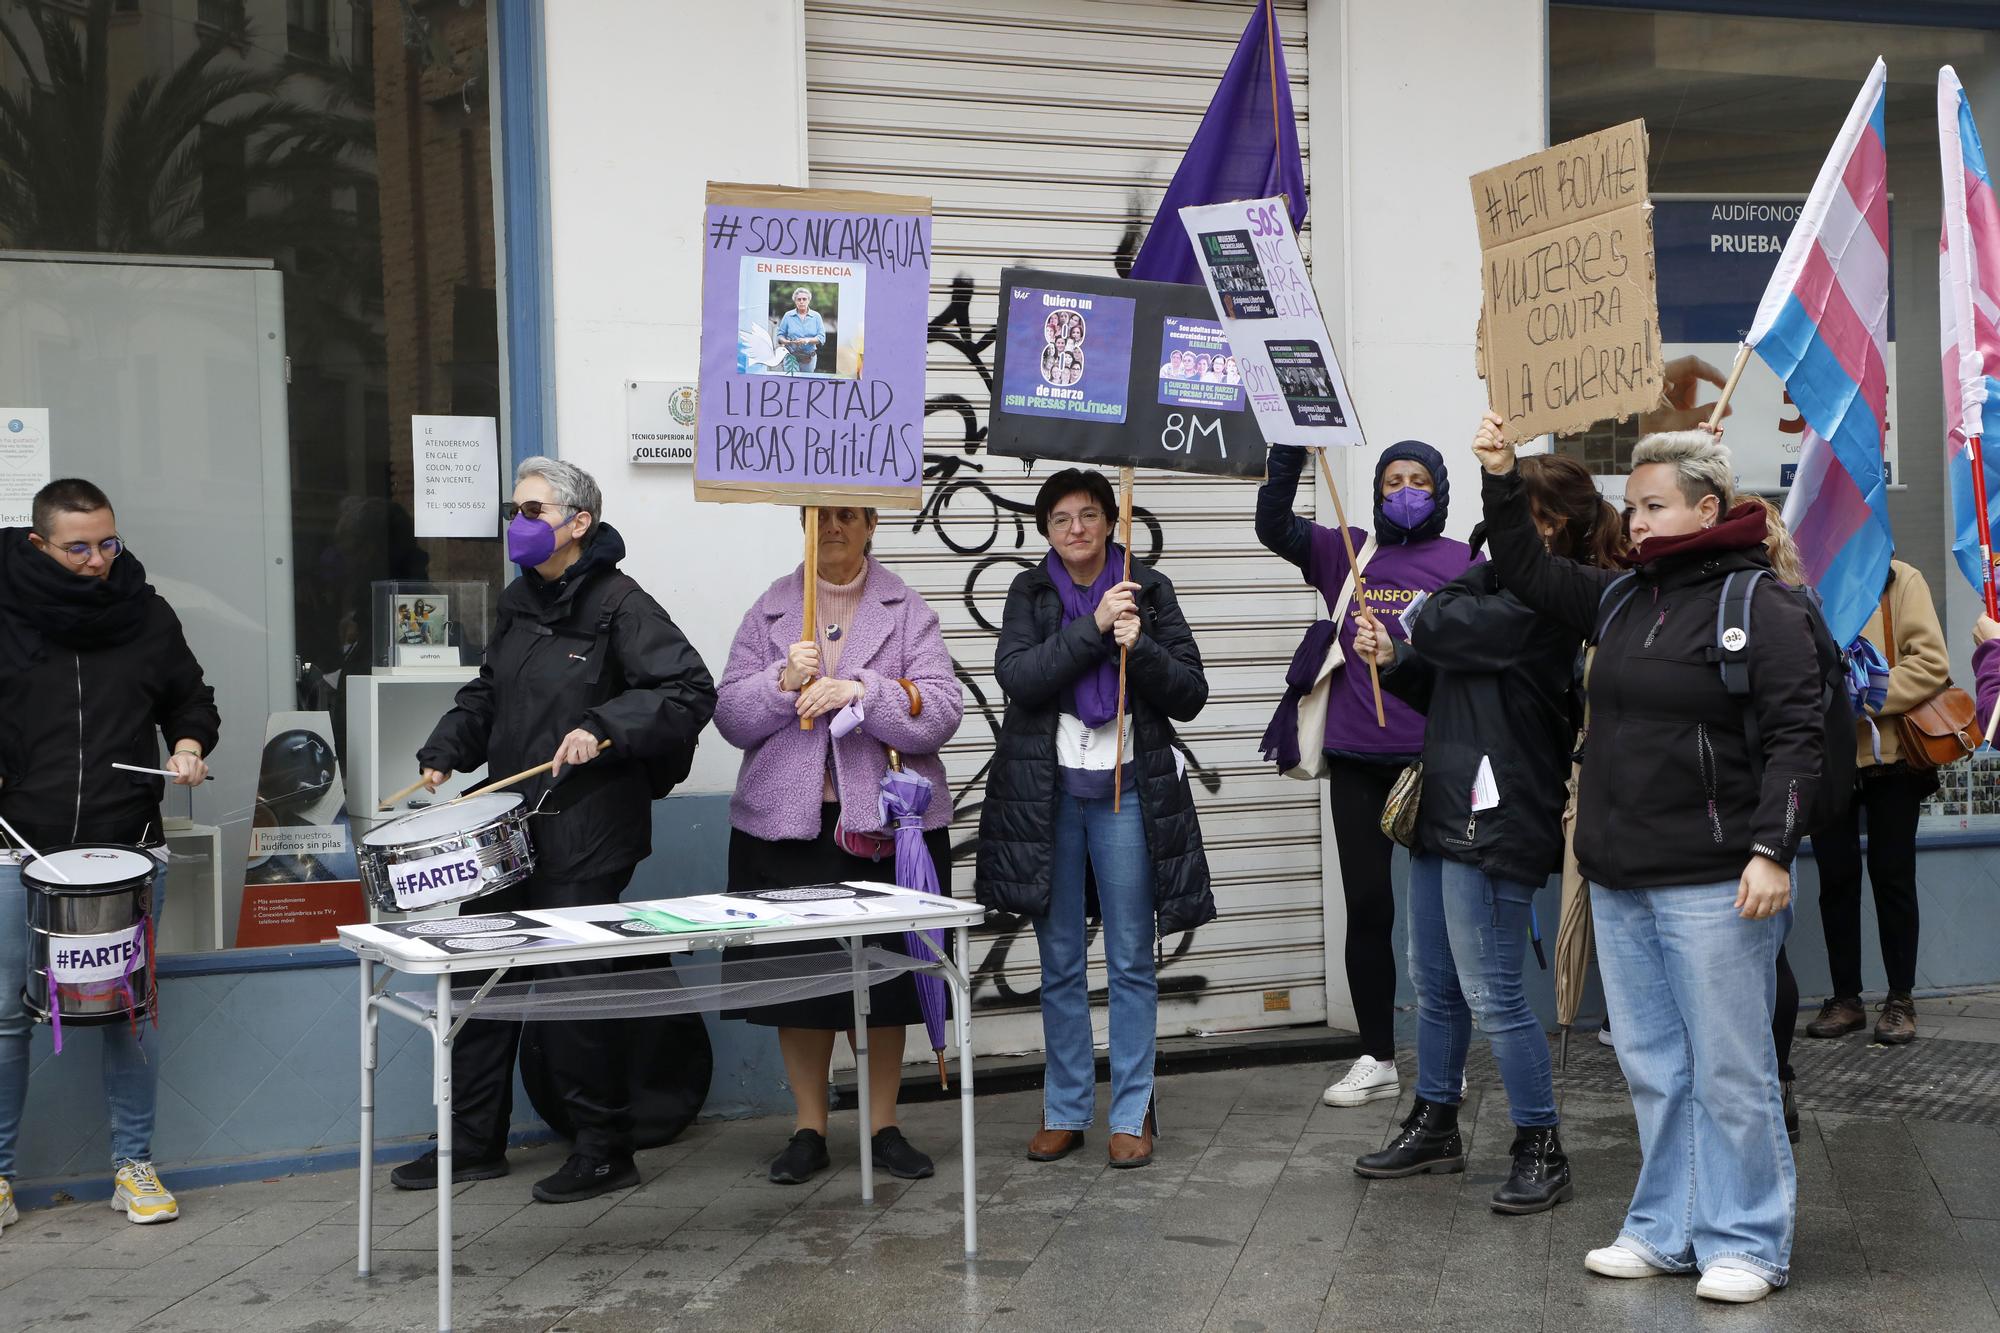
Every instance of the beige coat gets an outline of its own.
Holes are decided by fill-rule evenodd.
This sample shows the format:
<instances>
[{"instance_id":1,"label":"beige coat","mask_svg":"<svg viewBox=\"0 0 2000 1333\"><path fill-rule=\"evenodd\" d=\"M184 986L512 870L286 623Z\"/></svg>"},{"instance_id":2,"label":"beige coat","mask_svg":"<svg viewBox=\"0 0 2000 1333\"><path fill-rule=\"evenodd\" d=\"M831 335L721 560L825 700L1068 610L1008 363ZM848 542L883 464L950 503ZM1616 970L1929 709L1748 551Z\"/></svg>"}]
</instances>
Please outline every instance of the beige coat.
<instances>
[{"instance_id":1,"label":"beige coat","mask_svg":"<svg viewBox=\"0 0 2000 1333\"><path fill-rule=\"evenodd\" d=\"M1857 721L1857 765L1864 768L1877 762L1874 756L1875 733L1879 730L1882 763L1896 763L1902 755L1897 716L1932 697L1949 683L1949 661L1945 638L1925 579L1917 569L1899 560L1892 560L1891 579L1887 592L1897 640L1895 663L1889 678L1885 703L1872 728L1868 720ZM1863 628L1863 635L1887 655L1880 605Z\"/></svg>"}]
</instances>

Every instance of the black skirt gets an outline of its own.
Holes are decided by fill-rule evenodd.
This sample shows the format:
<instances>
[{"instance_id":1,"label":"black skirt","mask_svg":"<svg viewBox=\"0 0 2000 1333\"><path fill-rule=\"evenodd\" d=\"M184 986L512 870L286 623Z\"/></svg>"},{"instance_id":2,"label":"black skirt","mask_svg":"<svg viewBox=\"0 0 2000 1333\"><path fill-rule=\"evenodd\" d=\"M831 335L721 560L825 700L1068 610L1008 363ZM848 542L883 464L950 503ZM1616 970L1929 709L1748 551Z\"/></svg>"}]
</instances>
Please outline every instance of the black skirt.
<instances>
[{"instance_id":1,"label":"black skirt","mask_svg":"<svg viewBox=\"0 0 2000 1333\"><path fill-rule=\"evenodd\" d=\"M856 881L892 882L894 878L894 853L877 862L845 852L834 840L840 807L832 803L822 805L821 834L812 840L765 840L732 828L728 861L728 887L733 891L753 891L821 883ZM854 1026L852 993L844 992L746 1009L723 1010L721 1017L745 1020L759 1026L844 1031ZM904 972L871 988L869 1027L884 1028L921 1024L923 1020L913 975ZM731 947L724 950L724 962L808 954L844 952L841 945L831 940ZM928 830L924 838L940 880L948 893L950 858L949 829ZM867 937L867 943L901 953L908 952L903 932Z\"/></svg>"}]
</instances>

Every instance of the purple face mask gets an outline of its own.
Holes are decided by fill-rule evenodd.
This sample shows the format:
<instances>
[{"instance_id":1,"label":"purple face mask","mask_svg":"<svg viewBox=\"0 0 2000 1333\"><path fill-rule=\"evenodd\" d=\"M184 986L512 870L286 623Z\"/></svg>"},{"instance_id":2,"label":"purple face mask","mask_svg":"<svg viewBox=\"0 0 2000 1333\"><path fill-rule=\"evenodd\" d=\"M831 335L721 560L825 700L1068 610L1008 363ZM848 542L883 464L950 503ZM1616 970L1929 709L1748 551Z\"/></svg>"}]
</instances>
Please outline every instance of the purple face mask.
<instances>
[{"instance_id":1,"label":"purple face mask","mask_svg":"<svg viewBox=\"0 0 2000 1333\"><path fill-rule=\"evenodd\" d=\"M547 561L554 553L557 545L554 530L546 523L518 512L506 529L507 554L510 561L524 568L533 568Z\"/></svg>"},{"instance_id":2,"label":"purple face mask","mask_svg":"<svg viewBox=\"0 0 2000 1333\"><path fill-rule=\"evenodd\" d=\"M1413 487L1405 486L1386 497L1381 504L1383 515L1392 523L1407 532L1419 528L1435 511L1435 498L1429 492Z\"/></svg>"}]
</instances>

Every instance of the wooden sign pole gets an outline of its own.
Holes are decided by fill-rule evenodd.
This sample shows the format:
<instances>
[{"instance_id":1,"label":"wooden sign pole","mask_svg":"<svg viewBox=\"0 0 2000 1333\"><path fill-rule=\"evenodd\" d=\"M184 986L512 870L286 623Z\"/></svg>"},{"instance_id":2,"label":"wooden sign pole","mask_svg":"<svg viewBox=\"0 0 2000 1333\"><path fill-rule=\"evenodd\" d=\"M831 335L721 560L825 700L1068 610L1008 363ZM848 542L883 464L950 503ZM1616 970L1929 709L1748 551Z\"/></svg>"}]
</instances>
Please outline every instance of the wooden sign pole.
<instances>
[{"instance_id":1,"label":"wooden sign pole","mask_svg":"<svg viewBox=\"0 0 2000 1333\"><path fill-rule=\"evenodd\" d=\"M1365 579L1357 565L1357 555L1347 523L1339 492L1332 473L1325 448L1314 449L1318 457L1321 474L1334 504L1338 530L1344 544L1354 585L1354 599L1357 605L1363 605ZM1367 663L1370 676L1376 718L1378 727L1387 728L1377 663L1371 655ZM1336 626L1336 636L1340 627Z\"/></svg>"},{"instance_id":2,"label":"wooden sign pole","mask_svg":"<svg viewBox=\"0 0 2000 1333\"><path fill-rule=\"evenodd\" d=\"M818 642L816 598L817 589L819 544L818 506L809 505L804 508L805 523L803 596L802 641ZM800 720L800 729L806 731L814 730L813 719L807 717Z\"/></svg>"},{"instance_id":3,"label":"wooden sign pole","mask_svg":"<svg viewBox=\"0 0 2000 1333\"><path fill-rule=\"evenodd\" d=\"M1129 649L1120 648L1117 702L1117 737L1114 773L1114 813L1120 812L1122 793L1122 772L1124 760L1126 735L1126 672ZM1132 467L1121 467L1120 472L1120 501L1119 540L1123 550L1123 582L1131 579L1131 531L1133 472Z\"/></svg>"},{"instance_id":4,"label":"wooden sign pole","mask_svg":"<svg viewBox=\"0 0 2000 1333\"><path fill-rule=\"evenodd\" d=\"M1711 427L1719 425L1728 403L1747 365L1752 350L1748 344L1739 345L1739 350L1731 370L1717 400L1714 405L1707 424Z\"/></svg>"}]
</instances>

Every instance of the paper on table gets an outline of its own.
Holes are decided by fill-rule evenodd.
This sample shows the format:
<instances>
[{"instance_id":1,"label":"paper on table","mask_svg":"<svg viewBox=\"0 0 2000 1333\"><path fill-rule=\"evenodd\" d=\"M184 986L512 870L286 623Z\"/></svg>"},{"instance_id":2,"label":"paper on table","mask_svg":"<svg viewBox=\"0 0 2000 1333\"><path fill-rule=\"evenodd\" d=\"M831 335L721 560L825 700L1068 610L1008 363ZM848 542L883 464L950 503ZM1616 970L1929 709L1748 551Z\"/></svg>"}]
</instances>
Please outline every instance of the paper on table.
<instances>
[{"instance_id":1,"label":"paper on table","mask_svg":"<svg viewBox=\"0 0 2000 1333\"><path fill-rule=\"evenodd\" d=\"M628 909L641 908L693 923L720 925L769 924L784 922L790 918L785 912L735 899L725 899L717 895L700 895L682 898L665 899L625 905Z\"/></svg>"},{"instance_id":2,"label":"paper on table","mask_svg":"<svg viewBox=\"0 0 2000 1333\"><path fill-rule=\"evenodd\" d=\"M870 903L875 900L859 899L830 899L806 904L802 904L795 908L795 914L804 919L841 919L871 916Z\"/></svg>"}]
</instances>

